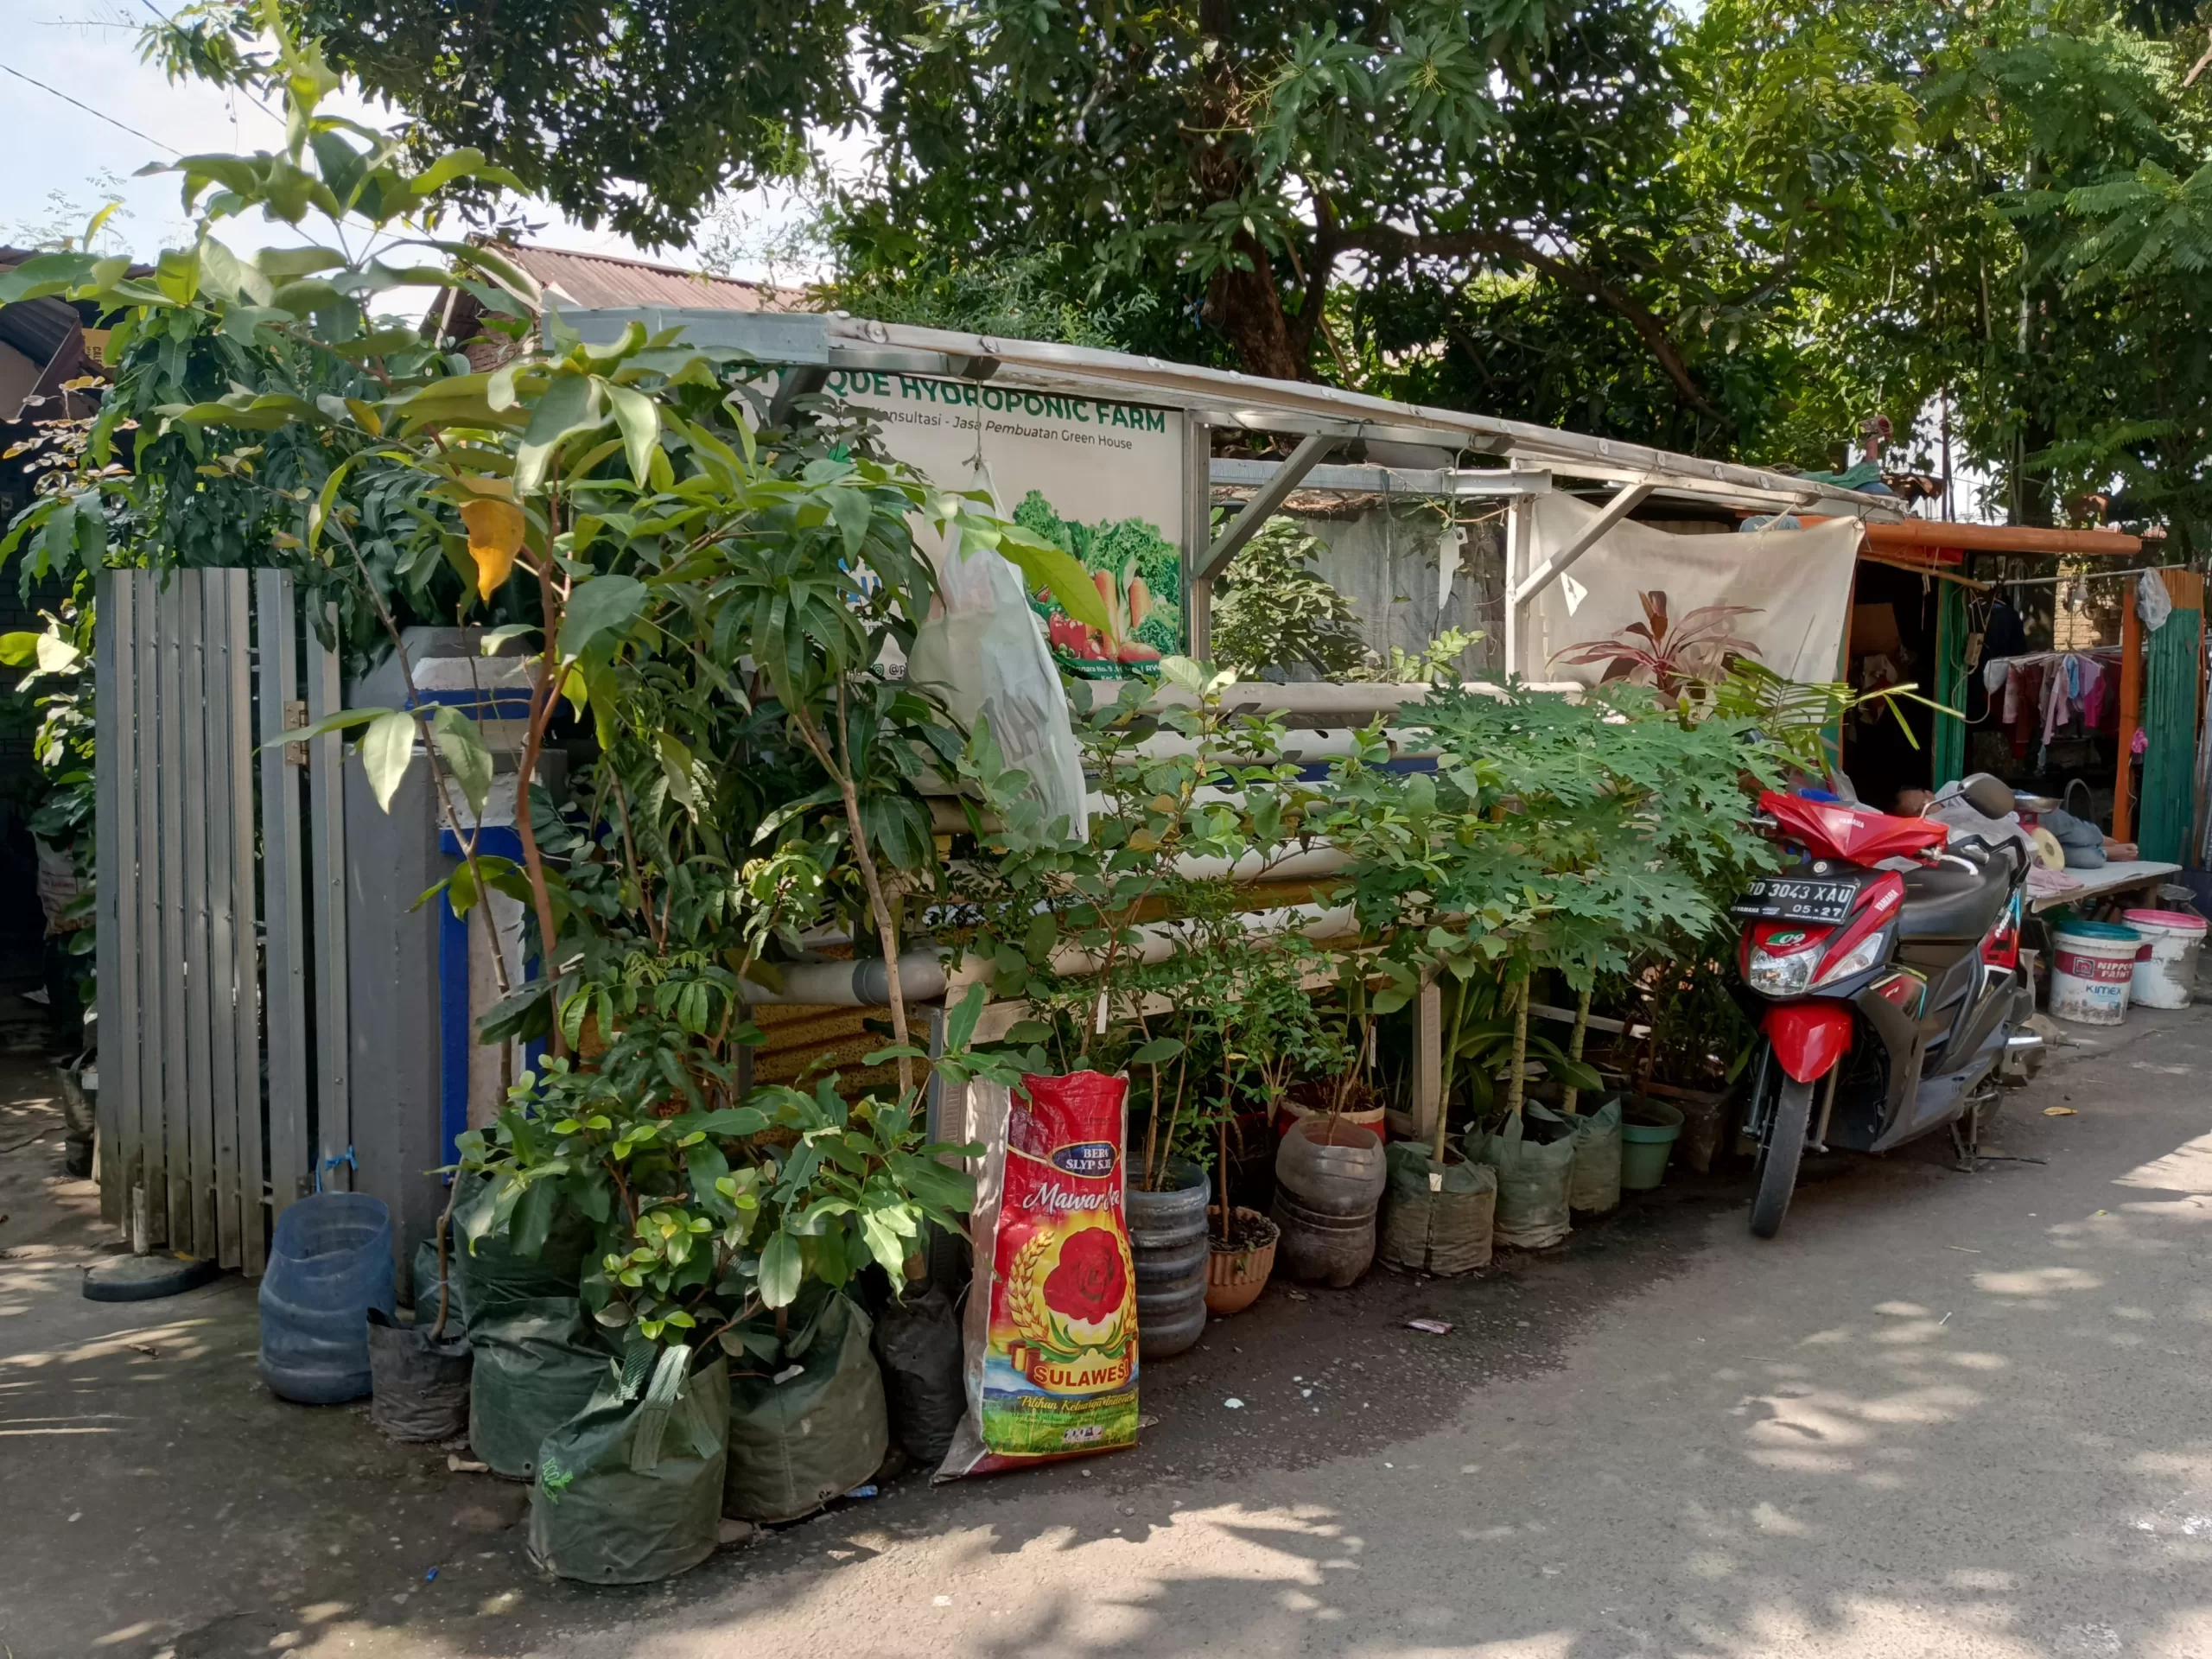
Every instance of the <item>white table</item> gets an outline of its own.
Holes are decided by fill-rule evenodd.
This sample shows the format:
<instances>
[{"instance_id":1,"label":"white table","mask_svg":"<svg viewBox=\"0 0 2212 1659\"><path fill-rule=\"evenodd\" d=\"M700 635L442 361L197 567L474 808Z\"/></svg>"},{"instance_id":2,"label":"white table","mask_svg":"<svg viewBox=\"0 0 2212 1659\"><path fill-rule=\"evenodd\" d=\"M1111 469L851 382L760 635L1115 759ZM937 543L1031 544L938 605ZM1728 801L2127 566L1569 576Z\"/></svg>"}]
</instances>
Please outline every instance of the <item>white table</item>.
<instances>
[{"instance_id":1,"label":"white table","mask_svg":"<svg viewBox=\"0 0 2212 1659\"><path fill-rule=\"evenodd\" d=\"M2031 913L2037 913L2063 906L2085 904L2140 888L2153 887L2183 868L2175 863L2139 861L2114 861L2098 869L2069 869L2067 873L2081 883L2079 887L2057 893L2029 895L2028 908Z\"/></svg>"}]
</instances>

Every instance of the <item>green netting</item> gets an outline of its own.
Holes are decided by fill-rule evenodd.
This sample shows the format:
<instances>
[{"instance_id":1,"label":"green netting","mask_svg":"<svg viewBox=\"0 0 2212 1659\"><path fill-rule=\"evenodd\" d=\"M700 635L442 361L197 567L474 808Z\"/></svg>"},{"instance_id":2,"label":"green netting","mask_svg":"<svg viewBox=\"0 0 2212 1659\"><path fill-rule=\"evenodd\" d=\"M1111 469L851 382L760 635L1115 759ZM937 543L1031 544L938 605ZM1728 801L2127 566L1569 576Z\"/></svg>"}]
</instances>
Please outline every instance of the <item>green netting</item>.
<instances>
[{"instance_id":1,"label":"green netting","mask_svg":"<svg viewBox=\"0 0 2212 1659\"><path fill-rule=\"evenodd\" d=\"M2189 848L2194 809L2194 776L2196 741L2197 652L2202 629L2199 610L2175 608L2162 626L2149 634L2142 725L2147 735L2136 836L2143 860L2181 863L2190 862Z\"/></svg>"}]
</instances>

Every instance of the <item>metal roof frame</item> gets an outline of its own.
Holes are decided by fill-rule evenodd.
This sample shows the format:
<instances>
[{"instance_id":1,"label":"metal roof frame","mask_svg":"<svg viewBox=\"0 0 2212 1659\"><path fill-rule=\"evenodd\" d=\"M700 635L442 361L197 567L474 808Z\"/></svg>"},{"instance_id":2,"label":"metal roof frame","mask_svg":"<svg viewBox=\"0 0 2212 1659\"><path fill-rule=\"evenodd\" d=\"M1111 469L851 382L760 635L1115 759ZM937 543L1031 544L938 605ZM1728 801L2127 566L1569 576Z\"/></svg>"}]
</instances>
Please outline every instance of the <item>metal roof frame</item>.
<instances>
[{"instance_id":1,"label":"metal roof frame","mask_svg":"<svg viewBox=\"0 0 2212 1659\"><path fill-rule=\"evenodd\" d=\"M737 346L769 365L828 370L880 371L980 381L1047 392L1109 397L1179 410L1209 427L1296 436L1313 435L1442 447L1453 451L1510 458L1517 466L1600 482L1640 483L1762 508L1798 507L1886 523L1904 517L1899 502L1794 476L1502 418L1389 400L1309 383L1282 381L1122 353L888 323L838 314L747 314L710 309L642 308L561 312L561 321L594 344L613 340L633 320L654 333L677 327L694 344ZM1420 474L1402 474L1410 486Z\"/></svg>"},{"instance_id":2,"label":"metal roof frame","mask_svg":"<svg viewBox=\"0 0 2212 1659\"><path fill-rule=\"evenodd\" d=\"M558 311L559 321L590 344L609 344L634 322L653 335L675 329L690 344L736 348L780 372L771 410L778 420L836 372L914 374L1056 395L1099 397L1174 410L1185 415L1184 607L1191 654L1210 658L1212 579L1300 484L1315 489L1507 499L1504 651L1506 671L1524 673L1522 613L1538 593L1638 503L1655 493L1763 512L1815 512L1872 524L1904 521L1902 502L1795 476L1533 424L1116 352L921 327L842 315L742 313L718 308L638 308ZM1555 475L1611 487L1611 498L1592 534L1533 569L1533 497L1552 490ZM1506 467L1325 464L1350 443L1503 457ZM1245 461L1213 457L1211 434L1216 429L1298 438L1287 459ZM1217 484L1255 492L1219 537L1210 531L1211 493Z\"/></svg>"}]
</instances>

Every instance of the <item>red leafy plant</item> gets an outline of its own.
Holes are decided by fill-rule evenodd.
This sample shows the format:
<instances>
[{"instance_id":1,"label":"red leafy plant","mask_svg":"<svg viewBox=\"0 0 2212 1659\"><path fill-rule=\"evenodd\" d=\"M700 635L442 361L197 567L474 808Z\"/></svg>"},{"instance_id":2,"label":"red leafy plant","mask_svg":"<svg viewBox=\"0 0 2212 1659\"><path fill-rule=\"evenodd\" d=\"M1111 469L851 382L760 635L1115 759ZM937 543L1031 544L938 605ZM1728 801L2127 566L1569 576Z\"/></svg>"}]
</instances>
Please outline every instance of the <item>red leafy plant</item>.
<instances>
[{"instance_id":1,"label":"red leafy plant","mask_svg":"<svg viewBox=\"0 0 2212 1659\"><path fill-rule=\"evenodd\" d=\"M1735 658L1756 655L1755 643L1730 632L1738 617L1758 613L1759 607L1723 604L1700 607L1671 622L1665 590L1649 590L1639 594L1645 620L1630 624L1611 637L1571 645L1554 656L1552 663L1576 666L1605 665L1600 683L1620 681L1654 687L1663 697L1674 699L1691 684L1715 683L1726 677Z\"/></svg>"},{"instance_id":2,"label":"red leafy plant","mask_svg":"<svg viewBox=\"0 0 2212 1659\"><path fill-rule=\"evenodd\" d=\"M1047 1306L1073 1322L1093 1325L1110 1318L1120 1310L1126 1294L1127 1277L1120 1243L1110 1230L1093 1227L1079 1230L1063 1242L1058 1262L1043 1283L1042 1298Z\"/></svg>"}]
</instances>

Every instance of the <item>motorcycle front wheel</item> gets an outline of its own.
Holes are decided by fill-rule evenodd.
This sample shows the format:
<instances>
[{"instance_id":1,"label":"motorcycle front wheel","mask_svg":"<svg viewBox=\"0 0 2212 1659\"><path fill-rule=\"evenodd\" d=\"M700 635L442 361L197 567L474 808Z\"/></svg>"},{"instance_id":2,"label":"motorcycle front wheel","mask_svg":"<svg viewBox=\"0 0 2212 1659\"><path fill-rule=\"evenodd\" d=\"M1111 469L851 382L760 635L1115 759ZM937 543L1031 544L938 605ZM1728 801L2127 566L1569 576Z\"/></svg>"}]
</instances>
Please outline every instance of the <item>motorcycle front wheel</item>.
<instances>
[{"instance_id":1,"label":"motorcycle front wheel","mask_svg":"<svg viewBox=\"0 0 2212 1659\"><path fill-rule=\"evenodd\" d=\"M1781 1077L1779 1095L1755 1166L1755 1191L1750 1215L1750 1231L1757 1237L1771 1239L1778 1232L1791 1200L1809 1129L1814 1084L1799 1082L1784 1075Z\"/></svg>"}]
</instances>

